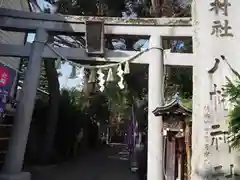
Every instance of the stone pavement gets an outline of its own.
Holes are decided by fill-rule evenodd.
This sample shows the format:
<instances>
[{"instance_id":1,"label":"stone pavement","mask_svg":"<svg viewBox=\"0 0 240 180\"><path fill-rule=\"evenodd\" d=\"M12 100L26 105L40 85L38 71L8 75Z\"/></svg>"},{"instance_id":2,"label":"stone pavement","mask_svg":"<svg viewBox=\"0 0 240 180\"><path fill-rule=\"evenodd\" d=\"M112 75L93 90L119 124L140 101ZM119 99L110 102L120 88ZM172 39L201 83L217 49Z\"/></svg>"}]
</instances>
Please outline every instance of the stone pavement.
<instances>
[{"instance_id":1,"label":"stone pavement","mask_svg":"<svg viewBox=\"0 0 240 180\"><path fill-rule=\"evenodd\" d=\"M80 157L71 162L61 164L61 165L54 166L47 168L35 170L32 174L32 180L136 180L136 174L130 172L130 169L126 147L118 144L114 144L104 149L94 153L90 153L84 157Z\"/></svg>"}]
</instances>

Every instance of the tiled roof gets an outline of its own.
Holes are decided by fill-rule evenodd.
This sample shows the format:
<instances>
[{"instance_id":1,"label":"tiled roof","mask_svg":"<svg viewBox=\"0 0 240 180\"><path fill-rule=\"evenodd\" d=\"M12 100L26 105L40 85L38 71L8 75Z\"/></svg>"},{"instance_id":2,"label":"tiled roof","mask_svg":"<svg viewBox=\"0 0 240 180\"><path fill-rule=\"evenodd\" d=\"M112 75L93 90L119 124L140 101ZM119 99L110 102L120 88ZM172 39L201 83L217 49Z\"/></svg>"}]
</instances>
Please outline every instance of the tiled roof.
<instances>
[{"instance_id":1,"label":"tiled roof","mask_svg":"<svg viewBox=\"0 0 240 180\"><path fill-rule=\"evenodd\" d=\"M192 109L186 107L182 104L178 95L176 95L172 101L160 107L156 107L156 108L153 112L154 115L157 116L165 114L176 114L187 115L191 115L192 113Z\"/></svg>"}]
</instances>

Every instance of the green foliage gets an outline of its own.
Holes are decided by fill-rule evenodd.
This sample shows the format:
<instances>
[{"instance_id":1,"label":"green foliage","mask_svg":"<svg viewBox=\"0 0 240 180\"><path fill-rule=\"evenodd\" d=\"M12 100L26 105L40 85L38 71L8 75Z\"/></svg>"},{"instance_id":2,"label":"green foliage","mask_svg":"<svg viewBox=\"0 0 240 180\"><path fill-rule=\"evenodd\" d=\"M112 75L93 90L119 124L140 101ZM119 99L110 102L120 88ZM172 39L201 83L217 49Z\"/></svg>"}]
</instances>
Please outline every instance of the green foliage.
<instances>
[{"instance_id":1,"label":"green foliage","mask_svg":"<svg viewBox=\"0 0 240 180\"><path fill-rule=\"evenodd\" d=\"M230 130L231 132L234 136L234 138L231 138L230 136L231 144L232 146L236 148L240 148L240 133L239 135L240 129L240 104L236 104L234 107L234 108L230 113L229 115L230 119Z\"/></svg>"},{"instance_id":2,"label":"green foliage","mask_svg":"<svg viewBox=\"0 0 240 180\"><path fill-rule=\"evenodd\" d=\"M74 89L61 89L61 94L59 106L59 112L56 136L56 145L57 151L60 156L66 156L69 150L74 144L76 140L76 136L80 129L80 128L84 128L86 132L86 122L89 120L88 115L86 112L88 108L84 106L86 105L81 102L86 102L81 94L78 90Z\"/></svg>"},{"instance_id":3,"label":"green foliage","mask_svg":"<svg viewBox=\"0 0 240 180\"><path fill-rule=\"evenodd\" d=\"M229 96L229 100L233 105L234 106L232 110L229 114L229 127L231 134L229 141L231 141L231 145L236 148L240 148L240 77L239 73L235 70L229 65L230 68L237 78L237 80L233 81L226 77L227 81L227 83L225 86L225 96Z\"/></svg>"},{"instance_id":4,"label":"green foliage","mask_svg":"<svg viewBox=\"0 0 240 180\"><path fill-rule=\"evenodd\" d=\"M101 5L99 2L98 4L96 0L90 0L86 1L80 0L71 1L67 0L59 0L57 3L57 12L65 14L77 15L81 15L92 16L99 14L103 14L109 16L121 16L121 13L124 9L124 0L120 0L116 1L108 0L101 1ZM99 12L98 10L98 6L101 6L102 11L103 12Z\"/></svg>"},{"instance_id":5,"label":"green foliage","mask_svg":"<svg viewBox=\"0 0 240 180\"><path fill-rule=\"evenodd\" d=\"M123 12L128 15L132 15L132 13L136 13L138 17L154 17L165 16L172 17L170 16L177 17L189 17L191 14L191 0L175 1L176 0L169 1L163 2L165 1L147 0L143 1L129 0L120 0L116 1L110 0L100 0L102 1L94 0L60 0L56 1L52 0L44 0L51 4L55 4L57 11L61 13L68 14L79 15L94 16L98 15L103 16L116 16L121 17ZM31 1L37 1L33 0Z\"/></svg>"},{"instance_id":6,"label":"green foliage","mask_svg":"<svg viewBox=\"0 0 240 180\"><path fill-rule=\"evenodd\" d=\"M240 99L240 79L239 79L234 82L233 82L228 78L226 76L227 82L227 84L225 86L225 92L228 96L229 94L229 100L234 103L240 104L240 102L238 102Z\"/></svg>"},{"instance_id":7,"label":"green foliage","mask_svg":"<svg viewBox=\"0 0 240 180\"><path fill-rule=\"evenodd\" d=\"M192 109L192 99L181 99L181 103L186 107L190 109Z\"/></svg>"},{"instance_id":8,"label":"green foliage","mask_svg":"<svg viewBox=\"0 0 240 180\"><path fill-rule=\"evenodd\" d=\"M167 69L165 81L165 96L168 97L172 97L176 92L180 92L179 93L182 98L191 99L192 97L192 68L186 67L180 67L182 68L176 67L167 67Z\"/></svg>"},{"instance_id":9,"label":"green foliage","mask_svg":"<svg viewBox=\"0 0 240 180\"><path fill-rule=\"evenodd\" d=\"M104 92L103 91L105 98L106 98L109 110L110 111L115 114L123 118L123 119L128 118L130 114L129 115L131 104L131 99L129 99L129 93L130 93L128 88L126 88L122 90L114 83L110 83L106 88Z\"/></svg>"},{"instance_id":10,"label":"green foliage","mask_svg":"<svg viewBox=\"0 0 240 180\"><path fill-rule=\"evenodd\" d=\"M39 87L40 89L45 91L48 92L48 84L46 75L46 71L44 65L44 63L42 63L41 68L41 72L39 82ZM24 80L24 75L26 71L28 64L28 58L23 58L25 59L22 59L20 70L22 73L20 75L19 80L22 81Z\"/></svg>"}]
</instances>

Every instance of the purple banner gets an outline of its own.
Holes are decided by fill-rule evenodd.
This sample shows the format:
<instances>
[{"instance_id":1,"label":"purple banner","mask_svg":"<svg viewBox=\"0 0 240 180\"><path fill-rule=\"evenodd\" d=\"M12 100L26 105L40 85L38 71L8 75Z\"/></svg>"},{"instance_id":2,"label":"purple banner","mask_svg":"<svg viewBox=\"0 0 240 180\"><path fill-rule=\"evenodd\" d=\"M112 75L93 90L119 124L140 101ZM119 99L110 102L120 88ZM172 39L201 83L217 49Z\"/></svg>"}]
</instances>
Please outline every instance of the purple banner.
<instances>
[{"instance_id":1,"label":"purple banner","mask_svg":"<svg viewBox=\"0 0 240 180\"><path fill-rule=\"evenodd\" d=\"M134 110L134 106L132 106L131 110L131 114L129 123L128 132L129 151L129 157L131 164L131 169L132 171L136 171L137 166L136 153L136 141L138 130L138 126L137 122L135 118Z\"/></svg>"},{"instance_id":2,"label":"purple banner","mask_svg":"<svg viewBox=\"0 0 240 180\"><path fill-rule=\"evenodd\" d=\"M5 103L4 103L0 101L0 113L3 113L4 111L4 109Z\"/></svg>"},{"instance_id":3,"label":"purple banner","mask_svg":"<svg viewBox=\"0 0 240 180\"><path fill-rule=\"evenodd\" d=\"M138 130L138 125L136 119L135 121L134 106L132 106L131 110L131 114L129 123L127 137L128 135L128 144L130 149L133 149L135 147L136 141L136 137Z\"/></svg>"}]
</instances>

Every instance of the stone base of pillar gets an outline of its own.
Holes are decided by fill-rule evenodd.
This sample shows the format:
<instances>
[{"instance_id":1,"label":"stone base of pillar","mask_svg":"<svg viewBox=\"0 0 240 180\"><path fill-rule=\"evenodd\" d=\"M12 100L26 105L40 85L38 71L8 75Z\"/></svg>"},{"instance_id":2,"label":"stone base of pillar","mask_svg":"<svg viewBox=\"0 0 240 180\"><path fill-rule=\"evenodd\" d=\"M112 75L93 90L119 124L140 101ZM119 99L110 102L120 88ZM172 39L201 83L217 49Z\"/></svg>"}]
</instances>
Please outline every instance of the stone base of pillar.
<instances>
[{"instance_id":1,"label":"stone base of pillar","mask_svg":"<svg viewBox=\"0 0 240 180\"><path fill-rule=\"evenodd\" d=\"M0 180L31 180L31 174L28 172L22 172L18 174L5 174L4 173L2 174L1 172L0 176Z\"/></svg>"}]
</instances>

